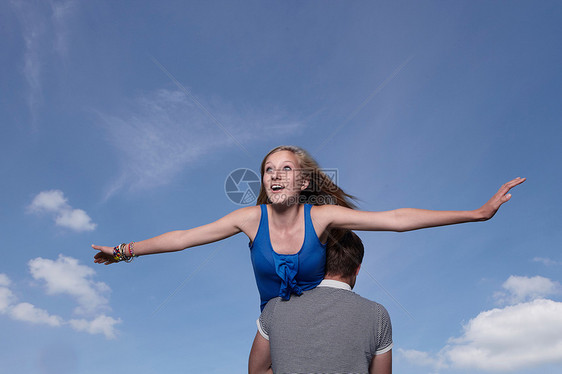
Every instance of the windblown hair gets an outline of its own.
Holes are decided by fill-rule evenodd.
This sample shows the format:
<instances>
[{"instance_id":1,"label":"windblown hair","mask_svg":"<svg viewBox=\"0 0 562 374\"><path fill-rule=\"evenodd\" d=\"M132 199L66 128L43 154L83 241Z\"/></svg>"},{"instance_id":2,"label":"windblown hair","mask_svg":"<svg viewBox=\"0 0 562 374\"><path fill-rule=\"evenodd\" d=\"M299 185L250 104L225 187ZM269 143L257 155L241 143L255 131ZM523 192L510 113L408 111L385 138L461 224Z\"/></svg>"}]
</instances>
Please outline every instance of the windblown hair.
<instances>
[{"instance_id":1,"label":"windblown hair","mask_svg":"<svg viewBox=\"0 0 562 374\"><path fill-rule=\"evenodd\" d=\"M299 162L299 166L302 177L309 182L307 188L300 193L299 199L299 203L303 204L307 203L313 205L337 205L353 209L357 208L352 201L356 198L346 193L331 180L322 170L316 161L303 149L296 146L286 145L282 145L271 150L264 158L261 164L260 170L262 183L257 200L257 205L266 204L270 203L267 197L266 188L263 184L263 179L265 171L265 164L270 155L282 151L290 151L295 155ZM328 245L333 242L337 242L348 230L332 229L329 234Z\"/></svg>"},{"instance_id":2,"label":"windblown hair","mask_svg":"<svg viewBox=\"0 0 562 374\"><path fill-rule=\"evenodd\" d=\"M355 275L357 268L361 265L364 254L364 247L360 238L353 232L347 229L338 242L329 243L326 249L326 264L325 271L326 275L348 277Z\"/></svg>"}]
</instances>

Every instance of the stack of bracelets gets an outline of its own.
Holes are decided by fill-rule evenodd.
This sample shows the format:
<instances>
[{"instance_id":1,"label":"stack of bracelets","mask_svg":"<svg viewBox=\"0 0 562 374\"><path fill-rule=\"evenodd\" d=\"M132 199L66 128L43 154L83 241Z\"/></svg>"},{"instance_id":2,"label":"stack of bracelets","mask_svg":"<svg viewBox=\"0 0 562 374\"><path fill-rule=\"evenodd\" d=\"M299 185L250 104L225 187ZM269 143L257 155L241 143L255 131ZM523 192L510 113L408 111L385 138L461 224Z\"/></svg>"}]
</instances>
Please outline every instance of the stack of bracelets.
<instances>
[{"instance_id":1,"label":"stack of bracelets","mask_svg":"<svg viewBox=\"0 0 562 374\"><path fill-rule=\"evenodd\" d=\"M134 246L134 242L128 243L130 244L123 243L113 248L113 259L117 262L119 262L124 261L128 263L132 261L135 256L133 246Z\"/></svg>"}]
</instances>

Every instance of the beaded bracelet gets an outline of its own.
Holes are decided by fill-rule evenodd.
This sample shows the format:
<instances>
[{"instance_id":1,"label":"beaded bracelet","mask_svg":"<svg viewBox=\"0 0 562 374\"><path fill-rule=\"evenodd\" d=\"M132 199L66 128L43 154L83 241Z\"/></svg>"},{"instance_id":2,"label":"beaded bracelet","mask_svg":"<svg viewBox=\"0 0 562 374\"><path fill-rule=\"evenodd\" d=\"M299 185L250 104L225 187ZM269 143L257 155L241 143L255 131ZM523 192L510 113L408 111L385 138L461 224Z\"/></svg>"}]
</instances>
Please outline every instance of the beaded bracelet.
<instances>
[{"instance_id":1,"label":"beaded bracelet","mask_svg":"<svg viewBox=\"0 0 562 374\"><path fill-rule=\"evenodd\" d=\"M113 248L113 257L116 262L118 262L122 260L122 248L123 244L121 244Z\"/></svg>"},{"instance_id":2,"label":"beaded bracelet","mask_svg":"<svg viewBox=\"0 0 562 374\"><path fill-rule=\"evenodd\" d=\"M119 262L124 261L128 263L132 261L134 257L136 257L134 253L133 246L134 242L128 243L130 244L123 243L113 248L113 259L117 262ZM125 247L128 247L129 255L128 257L126 253L125 252Z\"/></svg>"},{"instance_id":3,"label":"beaded bracelet","mask_svg":"<svg viewBox=\"0 0 562 374\"><path fill-rule=\"evenodd\" d=\"M131 245L132 243L127 244L129 245L125 244L123 245L122 256L124 261L127 263L131 262L135 256L134 257L134 253L132 250ZM129 255L128 257L125 253L125 247L128 247Z\"/></svg>"},{"instance_id":4,"label":"beaded bracelet","mask_svg":"<svg viewBox=\"0 0 562 374\"><path fill-rule=\"evenodd\" d=\"M128 247L129 255L131 258L135 257L134 251L133 246L134 248L134 243L136 242L132 241L133 242L129 243Z\"/></svg>"}]
</instances>

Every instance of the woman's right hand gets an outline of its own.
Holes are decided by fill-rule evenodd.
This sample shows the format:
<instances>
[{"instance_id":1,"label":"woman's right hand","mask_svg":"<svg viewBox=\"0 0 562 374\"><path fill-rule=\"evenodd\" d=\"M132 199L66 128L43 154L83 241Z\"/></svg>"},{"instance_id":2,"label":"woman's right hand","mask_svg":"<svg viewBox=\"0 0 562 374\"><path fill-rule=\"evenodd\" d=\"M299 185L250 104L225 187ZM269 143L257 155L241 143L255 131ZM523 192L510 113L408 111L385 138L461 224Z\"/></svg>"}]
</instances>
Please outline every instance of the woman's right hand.
<instances>
[{"instance_id":1,"label":"woman's right hand","mask_svg":"<svg viewBox=\"0 0 562 374\"><path fill-rule=\"evenodd\" d=\"M99 251L94 257L94 261L95 263L107 265L118 262L114 259L113 252L113 247L101 246L96 245L92 245L92 249Z\"/></svg>"}]
</instances>

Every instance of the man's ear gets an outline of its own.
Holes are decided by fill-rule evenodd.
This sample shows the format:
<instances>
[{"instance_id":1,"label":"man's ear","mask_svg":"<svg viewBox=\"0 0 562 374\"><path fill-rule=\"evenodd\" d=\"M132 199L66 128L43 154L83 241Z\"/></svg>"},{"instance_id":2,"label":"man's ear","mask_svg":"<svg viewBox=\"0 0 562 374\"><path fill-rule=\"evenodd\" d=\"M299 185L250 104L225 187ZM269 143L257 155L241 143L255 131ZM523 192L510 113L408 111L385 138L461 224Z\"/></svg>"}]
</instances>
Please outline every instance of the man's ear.
<instances>
[{"instance_id":1,"label":"man's ear","mask_svg":"<svg viewBox=\"0 0 562 374\"><path fill-rule=\"evenodd\" d=\"M356 278L357 277L361 267L361 265L358 265L357 269L355 273Z\"/></svg>"}]
</instances>

